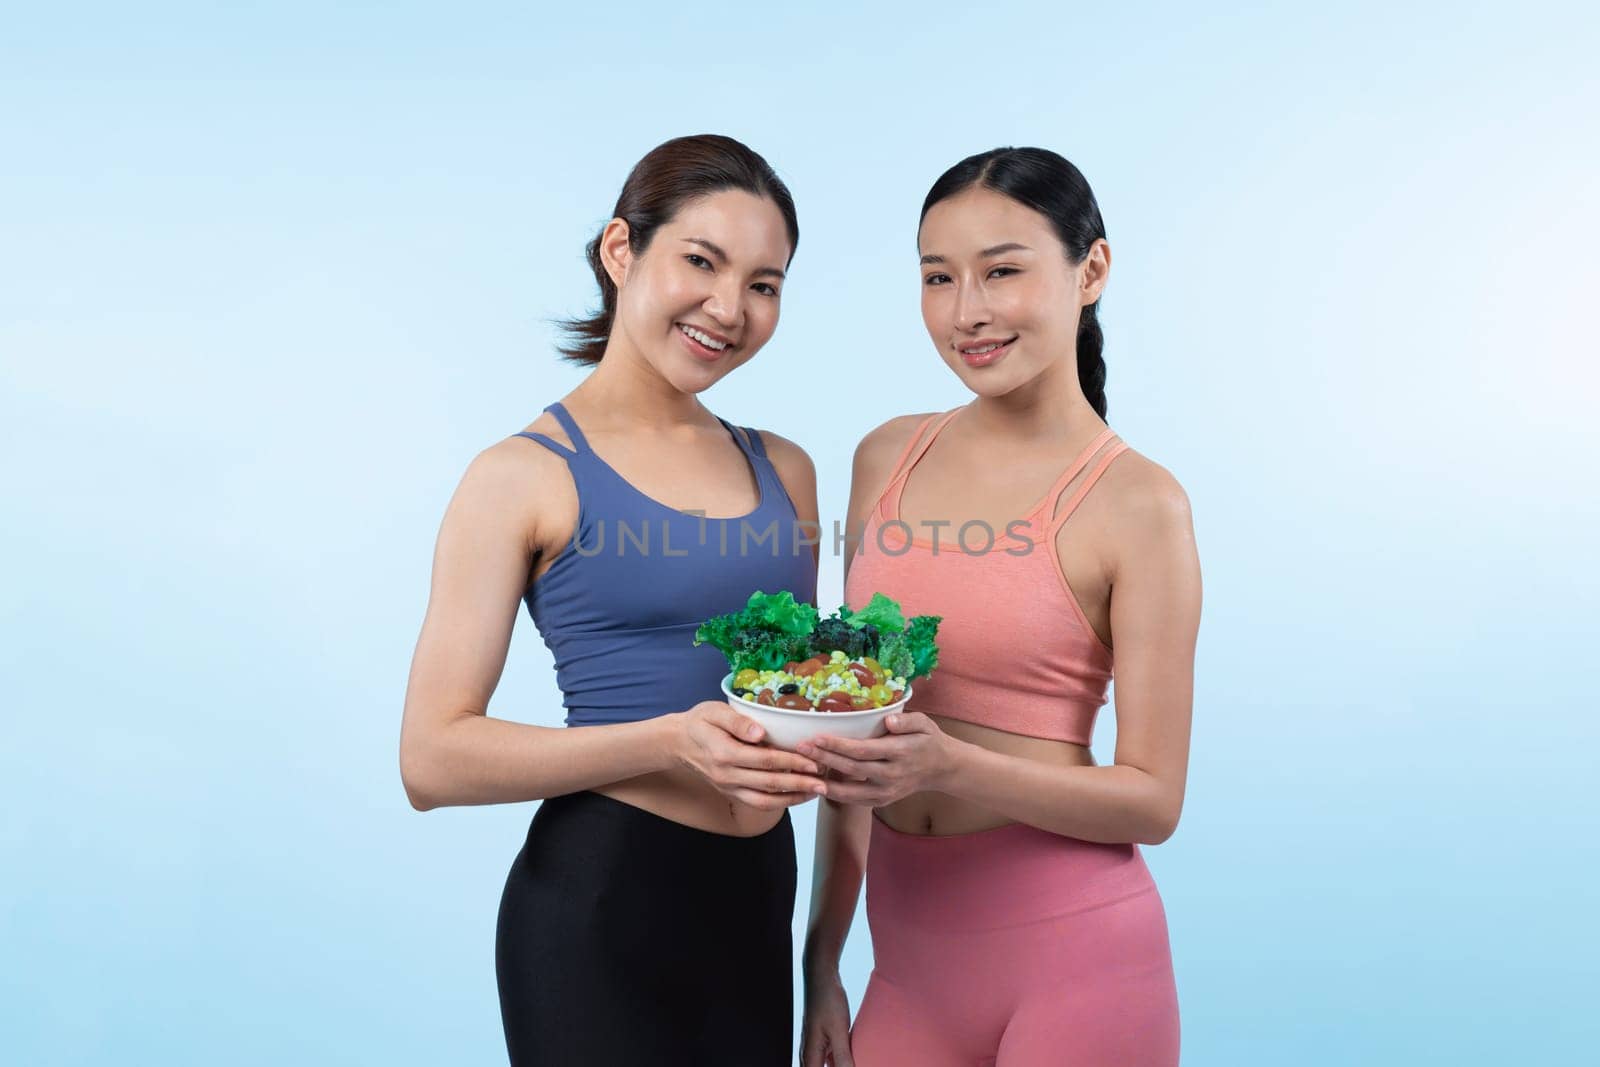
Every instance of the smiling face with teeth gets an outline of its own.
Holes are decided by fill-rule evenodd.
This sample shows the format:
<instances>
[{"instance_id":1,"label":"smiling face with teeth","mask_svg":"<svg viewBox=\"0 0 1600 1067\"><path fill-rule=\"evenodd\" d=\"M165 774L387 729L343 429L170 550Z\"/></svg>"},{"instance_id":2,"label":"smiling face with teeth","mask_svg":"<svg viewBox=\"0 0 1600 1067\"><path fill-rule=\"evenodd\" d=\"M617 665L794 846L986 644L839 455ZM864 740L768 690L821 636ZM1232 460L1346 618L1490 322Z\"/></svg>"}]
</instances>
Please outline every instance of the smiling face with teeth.
<instances>
[{"instance_id":1,"label":"smiling face with teeth","mask_svg":"<svg viewBox=\"0 0 1600 1067\"><path fill-rule=\"evenodd\" d=\"M929 208L919 233L922 311L927 330L945 362L971 390L981 396L1000 396L1046 375L1063 375L1077 381L1077 334L1081 308L1099 298L1109 266L1109 251L1102 240L1082 262L1074 265L1047 217L1006 195L976 185Z\"/></svg>"},{"instance_id":2,"label":"smiling face with teeth","mask_svg":"<svg viewBox=\"0 0 1600 1067\"><path fill-rule=\"evenodd\" d=\"M653 232L648 247L636 252L629 247L627 222L614 218L602 236L599 253L617 291L617 312L604 357L642 361L680 392L699 393L754 356L772 335L779 319L780 295L791 250L784 216L772 200L740 190L723 190L689 201Z\"/></svg>"}]
</instances>

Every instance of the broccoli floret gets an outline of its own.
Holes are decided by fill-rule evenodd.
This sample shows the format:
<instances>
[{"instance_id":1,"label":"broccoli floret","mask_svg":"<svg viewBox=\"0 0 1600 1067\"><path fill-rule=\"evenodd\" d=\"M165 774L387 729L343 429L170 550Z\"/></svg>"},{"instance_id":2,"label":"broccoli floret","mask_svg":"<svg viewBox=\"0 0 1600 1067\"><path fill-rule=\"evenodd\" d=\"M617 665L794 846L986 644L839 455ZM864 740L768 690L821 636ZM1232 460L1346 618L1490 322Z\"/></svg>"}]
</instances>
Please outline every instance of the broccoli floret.
<instances>
[{"instance_id":1,"label":"broccoli floret","mask_svg":"<svg viewBox=\"0 0 1600 1067\"><path fill-rule=\"evenodd\" d=\"M909 679L915 670L915 660L903 634L894 633L885 636L879 654L876 658L881 666L893 676Z\"/></svg>"},{"instance_id":2,"label":"broccoli floret","mask_svg":"<svg viewBox=\"0 0 1600 1067\"><path fill-rule=\"evenodd\" d=\"M735 640L735 654L733 661L736 669L776 670L788 662L807 658L807 635L777 633L752 628L741 632Z\"/></svg>"},{"instance_id":3,"label":"broccoli floret","mask_svg":"<svg viewBox=\"0 0 1600 1067\"><path fill-rule=\"evenodd\" d=\"M909 679L930 675L938 664L938 651L935 640L941 616L917 616L911 620L906 633L889 633L883 637L879 654L876 658L882 666L892 674Z\"/></svg>"},{"instance_id":4,"label":"broccoli floret","mask_svg":"<svg viewBox=\"0 0 1600 1067\"><path fill-rule=\"evenodd\" d=\"M837 650L853 658L861 655L860 649L863 644L863 638L860 632L841 619L831 618L820 621L813 629L809 638L809 654L827 654Z\"/></svg>"},{"instance_id":5,"label":"broccoli floret","mask_svg":"<svg viewBox=\"0 0 1600 1067\"><path fill-rule=\"evenodd\" d=\"M879 632L877 627L871 623L856 627L840 618L828 618L818 623L810 635L808 647L809 655L839 651L854 659L876 655L879 643Z\"/></svg>"}]
</instances>

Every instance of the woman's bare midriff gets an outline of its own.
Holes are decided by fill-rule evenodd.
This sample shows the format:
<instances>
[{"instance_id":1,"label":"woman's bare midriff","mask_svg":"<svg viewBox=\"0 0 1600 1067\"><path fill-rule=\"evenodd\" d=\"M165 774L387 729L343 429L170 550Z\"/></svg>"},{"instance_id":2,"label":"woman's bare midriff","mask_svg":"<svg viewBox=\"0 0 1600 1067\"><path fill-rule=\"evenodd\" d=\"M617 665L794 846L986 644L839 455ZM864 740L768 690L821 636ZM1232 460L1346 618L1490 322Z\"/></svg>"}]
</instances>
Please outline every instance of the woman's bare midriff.
<instances>
[{"instance_id":1,"label":"woman's bare midriff","mask_svg":"<svg viewBox=\"0 0 1600 1067\"><path fill-rule=\"evenodd\" d=\"M978 832L1009 824L1015 820L969 801L943 793L925 792L912 795L876 810L875 815L890 828L908 834L940 836ZM946 734L960 741L972 743L994 752L1042 762L1055 766L1094 766L1094 759L1088 747L1074 743L1023 736L941 716L930 716Z\"/></svg>"},{"instance_id":2,"label":"woman's bare midriff","mask_svg":"<svg viewBox=\"0 0 1600 1067\"><path fill-rule=\"evenodd\" d=\"M685 768L655 772L597 788L593 791L681 824L709 832L740 837L756 836L769 830L781 820L784 811L757 809L733 799L717 790L692 770Z\"/></svg>"}]
</instances>

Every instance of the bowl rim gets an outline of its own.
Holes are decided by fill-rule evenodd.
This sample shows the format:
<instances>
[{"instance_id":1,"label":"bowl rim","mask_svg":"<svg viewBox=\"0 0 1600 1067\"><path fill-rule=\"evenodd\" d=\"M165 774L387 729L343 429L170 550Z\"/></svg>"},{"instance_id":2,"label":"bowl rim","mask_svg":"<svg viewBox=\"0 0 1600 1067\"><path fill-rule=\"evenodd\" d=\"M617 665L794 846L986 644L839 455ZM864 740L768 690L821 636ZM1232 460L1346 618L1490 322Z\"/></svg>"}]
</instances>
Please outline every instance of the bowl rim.
<instances>
[{"instance_id":1,"label":"bowl rim","mask_svg":"<svg viewBox=\"0 0 1600 1067\"><path fill-rule=\"evenodd\" d=\"M731 681L735 673L731 671L722 680L721 685L725 694L737 707L744 706L756 709L763 713L778 713L785 716L802 717L810 719L822 714L831 720L858 717L867 717L892 713L905 705L912 695L913 687L908 683L902 694L901 699L891 704L878 708L833 712L806 711L763 705L738 697L732 693Z\"/></svg>"}]
</instances>

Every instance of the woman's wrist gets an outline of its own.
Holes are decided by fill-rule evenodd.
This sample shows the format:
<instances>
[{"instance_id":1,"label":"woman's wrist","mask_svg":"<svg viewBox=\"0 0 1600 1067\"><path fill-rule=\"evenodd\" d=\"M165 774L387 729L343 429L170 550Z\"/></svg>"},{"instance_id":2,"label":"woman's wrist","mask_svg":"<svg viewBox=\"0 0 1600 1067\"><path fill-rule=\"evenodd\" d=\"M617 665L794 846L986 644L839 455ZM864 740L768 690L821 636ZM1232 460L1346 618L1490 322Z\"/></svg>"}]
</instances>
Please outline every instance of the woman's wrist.
<instances>
[{"instance_id":1,"label":"woman's wrist","mask_svg":"<svg viewBox=\"0 0 1600 1067\"><path fill-rule=\"evenodd\" d=\"M941 731L939 735L939 745L938 754L928 787L930 791L952 794L964 773L968 752L971 746Z\"/></svg>"},{"instance_id":2,"label":"woman's wrist","mask_svg":"<svg viewBox=\"0 0 1600 1067\"><path fill-rule=\"evenodd\" d=\"M809 979L813 975L822 976L837 975L843 948L842 943L835 944L831 938L821 931L808 934L802 947L801 960L803 974Z\"/></svg>"},{"instance_id":3,"label":"woman's wrist","mask_svg":"<svg viewBox=\"0 0 1600 1067\"><path fill-rule=\"evenodd\" d=\"M684 758L687 717L686 712L664 714L648 720L652 733L647 742L655 759L657 770L673 770L686 763Z\"/></svg>"}]
</instances>

